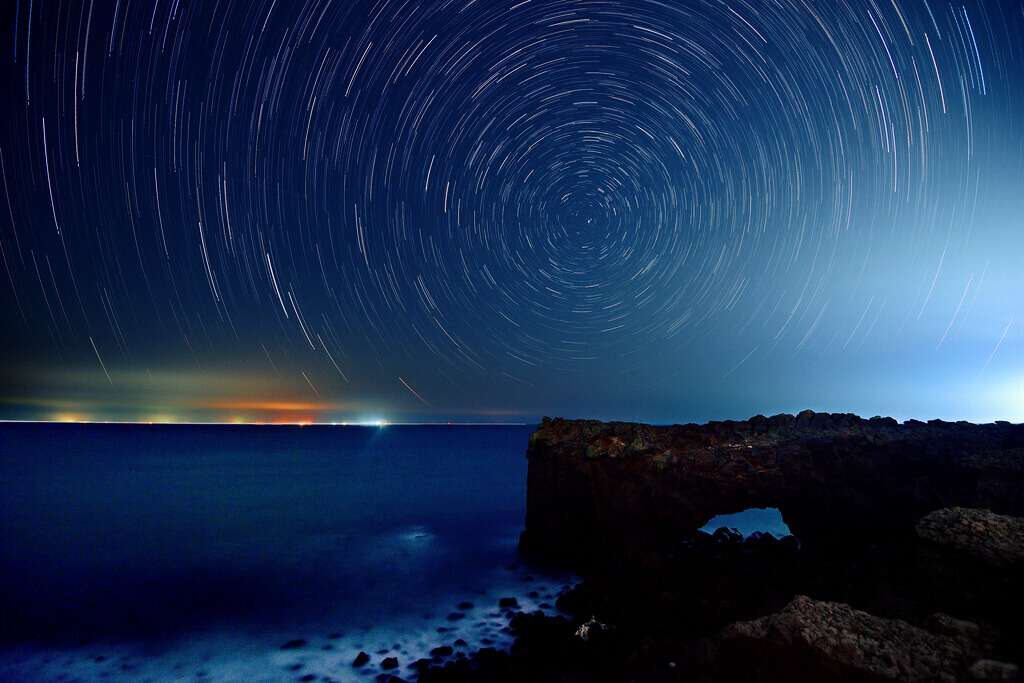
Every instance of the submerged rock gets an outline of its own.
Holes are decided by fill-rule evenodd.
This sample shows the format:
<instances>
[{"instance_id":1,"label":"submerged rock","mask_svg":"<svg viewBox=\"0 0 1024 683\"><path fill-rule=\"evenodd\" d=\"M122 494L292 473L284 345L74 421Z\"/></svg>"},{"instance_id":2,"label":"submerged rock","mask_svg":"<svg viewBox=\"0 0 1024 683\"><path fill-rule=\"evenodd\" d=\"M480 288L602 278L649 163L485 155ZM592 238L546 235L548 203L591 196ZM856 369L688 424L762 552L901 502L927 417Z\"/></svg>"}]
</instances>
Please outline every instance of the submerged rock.
<instances>
[{"instance_id":1,"label":"submerged rock","mask_svg":"<svg viewBox=\"0 0 1024 683\"><path fill-rule=\"evenodd\" d=\"M370 655L364 651L360 651L354 659L352 663L352 667L362 667L369 663L370 659Z\"/></svg>"}]
</instances>

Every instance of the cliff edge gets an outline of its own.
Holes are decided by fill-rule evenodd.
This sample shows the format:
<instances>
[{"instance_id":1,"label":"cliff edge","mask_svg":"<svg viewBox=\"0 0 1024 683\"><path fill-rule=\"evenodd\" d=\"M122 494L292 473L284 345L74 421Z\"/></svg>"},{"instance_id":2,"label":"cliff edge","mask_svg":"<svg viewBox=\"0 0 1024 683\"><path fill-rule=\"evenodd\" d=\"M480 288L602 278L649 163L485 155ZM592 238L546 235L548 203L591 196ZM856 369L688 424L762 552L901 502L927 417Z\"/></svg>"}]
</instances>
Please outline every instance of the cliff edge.
<instances>
[{"instance_id":1,"label":"cliff edge","mask_svg":"<svg viewBox=\"0 0 1024 683\"><path fill-rule=\"evenodd\" d=\"M757 416L748 420L665 426L587 420L543 419L528 446L527 518L521 546L530 558L567 563L578 571L613 562L631 562L651 550L660 552L716 516L755 507L778 507L793 534L807 547L913 535L916 523L929 512L948 507L982 508L1003 515L1024 516L1024 426L1002 422L990 424L906 421L804 411L797 415Z\"/></svg>"}]
</instances>

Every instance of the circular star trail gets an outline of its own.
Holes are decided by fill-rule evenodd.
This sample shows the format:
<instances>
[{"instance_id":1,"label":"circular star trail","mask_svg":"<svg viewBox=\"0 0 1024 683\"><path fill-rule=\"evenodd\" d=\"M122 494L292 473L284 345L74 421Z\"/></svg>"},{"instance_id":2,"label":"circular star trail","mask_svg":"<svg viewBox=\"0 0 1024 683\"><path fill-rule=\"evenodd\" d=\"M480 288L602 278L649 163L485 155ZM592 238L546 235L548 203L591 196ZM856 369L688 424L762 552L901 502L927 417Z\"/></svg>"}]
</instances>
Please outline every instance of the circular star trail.
<instances>
[{"instance_id":1,"label":"circular star trail","mask_svg":"<svg viewBox=\"0 0 1024 683\"><path fill-rule=\"evenodd\" d=\"M446 414L566 412L673 415L706 399L726 412L764 405L759 384L783 385L779 400L843 406L844 392L871 407L869 384L880 387L1013 365L1023 310L1012 293L1024 286L1011 254L1024 247L1018 215L1024 144L1024 2L738 0L254 1L102 0L50 3L17 0L4 19L3 250L8 402L50 406L47 392L164 392L175 372L198 384L222 370L256 376L306 402L317 417L363 410L362 401L387 411ZM47 367L79 379L41 379Z\"/></svg>"}]
</instances>

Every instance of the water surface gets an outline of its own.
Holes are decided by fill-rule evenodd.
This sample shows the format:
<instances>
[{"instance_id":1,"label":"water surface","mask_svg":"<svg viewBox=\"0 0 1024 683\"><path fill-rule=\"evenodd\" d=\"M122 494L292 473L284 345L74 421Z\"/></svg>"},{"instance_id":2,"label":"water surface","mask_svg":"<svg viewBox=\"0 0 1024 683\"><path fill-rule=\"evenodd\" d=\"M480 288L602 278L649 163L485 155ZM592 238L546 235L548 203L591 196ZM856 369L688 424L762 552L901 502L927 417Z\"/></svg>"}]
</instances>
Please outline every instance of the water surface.
<instances>
[{"instance_id":1,"label":"water surface","mask_svg":"<svg viewBox=\"0 0 1024 683\"><path fill-rule=\"evenodd\" d=\"M507 644L506 619L497 599L513 595L524 609L549 609L564 577L543 576L519 565L515 547L525 514L526 446L532 427L290 427L0 424L0 638L0 675L9 680L238 680L294 680L310 675L349 679L356 673L372 679L384 656L398 656L402 668L434 647L463 640L466 648ZM358 672L349 665L359 649L372 654L371 664ZM281 650L291 640L306 640L301 646Z\"/></svg>"}]
</instances>

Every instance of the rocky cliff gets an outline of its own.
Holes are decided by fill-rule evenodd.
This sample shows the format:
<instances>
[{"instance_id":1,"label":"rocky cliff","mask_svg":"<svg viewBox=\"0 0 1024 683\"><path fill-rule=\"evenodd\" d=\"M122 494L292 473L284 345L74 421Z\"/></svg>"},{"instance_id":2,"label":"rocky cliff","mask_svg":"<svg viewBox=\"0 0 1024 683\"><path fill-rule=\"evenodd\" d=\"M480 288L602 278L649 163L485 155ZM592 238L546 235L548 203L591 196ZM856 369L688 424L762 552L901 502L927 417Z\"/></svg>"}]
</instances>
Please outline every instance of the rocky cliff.
<instances>
[{"instance_id":1,"label":"rocky cliff","mask_svg":"<svg viewBox=\"0 0 1024 683\"><path fill-rule=\"evenodd\" d=\"M667 544L705 524L713 516L755 507L777 507L801 544L812 545L914 533L914 524L930 511L958 505L1022 517L1024 509L1024 427L1007 423L984 424L907 421L805 411L797 415L758 416L748 420L665 426L545 418L530 440L527 512L523 549L536 558L565 561L578 569Z\"/></svg>"},{"instance_id":2,"label":"rocky cliff","mask_svg":"<svg viewBox=\"0 0 1024 683\"><path fill-rule=\"evenodd\" d=\"M510 626L517 639L510 654L484 651L464 660L427 668L420 682L711 683L941 681L1021 681L1024 643L1024 426L910 421L805 412L744 421L659 427L577 420L545 419L529 442L527 520L521 546L528 558L565 564L583 579L557 599L562 616L517 614ZM796 538L718 530L712 535L698 531L711 517L755 507L778 507Z\"/></svg>"}]
</instances>

